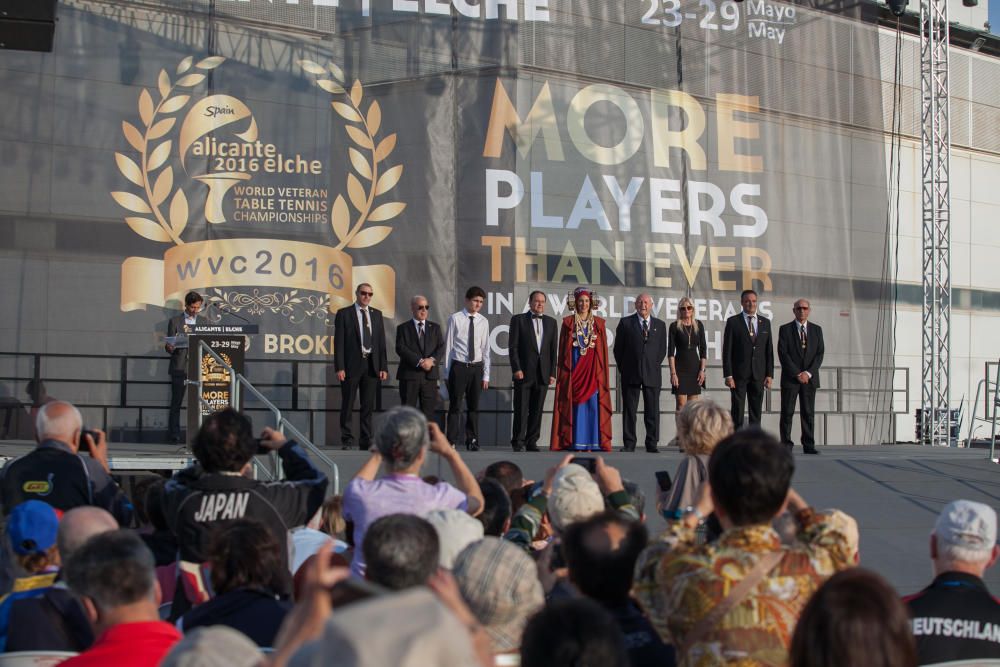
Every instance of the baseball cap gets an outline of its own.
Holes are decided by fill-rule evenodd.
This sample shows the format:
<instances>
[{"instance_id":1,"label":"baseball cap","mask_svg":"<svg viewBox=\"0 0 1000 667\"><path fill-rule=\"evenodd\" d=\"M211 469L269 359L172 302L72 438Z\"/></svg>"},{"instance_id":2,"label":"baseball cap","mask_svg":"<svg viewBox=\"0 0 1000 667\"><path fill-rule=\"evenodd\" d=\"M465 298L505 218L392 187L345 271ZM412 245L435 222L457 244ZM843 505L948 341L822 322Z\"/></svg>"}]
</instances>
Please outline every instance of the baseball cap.
<instances>
[{"instance_id":1,"label":"baseball cap","mask_svg":"<svg viewBox=\"0 0 1000 667\"><path fill-rule=\"evenodd\" d=\"M8 519L6 530L13 551L19 555L43 554L56 543L59 521L57 512L53 507L42 501L36 500L27 500L14 507Z\"/></svg>"},{"instance_id":2,"label":"baseball cap","mask_svg":"<svg viewBox=\"0 0 1000 667\"><path fill-rule=\"evenodd\" d=\"M484 539L484 528L482 523L464 511L455 509L433 510L424 517L434 528L438 535L440 547L439 556L439 565L447 569L451 569L455 559L460 552L471 543Z\"/></svg>"},{"instance_id":3,"label":"baseball cap","mask_svg":"<svg viewBox=\"0 0 1000 667\"><path fill-rule=\"evenodd\" d=\"M938 539L951 545L975 552L988 552L995 546L997 533L997 517L995 511L987 504L966 500L956 500L945 506L935 523L934 532Z\"/></svg>"},{"instance_id":4,"label":"baseball cap","mask_svg":"<svg viewBox=\"0 0 1000 667\"><path fill-rule=\"evenodd\" d=\"M473 613L488 633L495 652L505 652L518 648L528 618L544 604L544 592L538 578L535 563L527 553L510 542L494 537L487 537L466 547L455 559L453 573L463 597Z\"/></svg>"},{"instance_id":5,"label":"baseball cap","mask_svg":"<svg viewBox=\"0 0 1000 667\"><path fill-rule=\"evenodd\" d=\"M589 472L583 467L577 464L568 464L557 473L553 481L553 488L547 504L547 511L553 526L557 531L561 531L571 524L587 518L604 510L606 506L601 491Z\"/></svg>"}]
</instances>

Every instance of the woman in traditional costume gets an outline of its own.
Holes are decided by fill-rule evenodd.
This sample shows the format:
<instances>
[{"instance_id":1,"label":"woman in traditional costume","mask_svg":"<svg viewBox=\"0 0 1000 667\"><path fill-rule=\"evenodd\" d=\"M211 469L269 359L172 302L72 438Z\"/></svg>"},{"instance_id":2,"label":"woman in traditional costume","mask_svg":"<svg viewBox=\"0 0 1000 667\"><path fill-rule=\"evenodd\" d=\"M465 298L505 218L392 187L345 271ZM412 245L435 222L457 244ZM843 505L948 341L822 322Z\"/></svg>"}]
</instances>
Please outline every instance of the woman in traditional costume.
<instances>
[{"instance_id":1,"label":"woman in traditional costume","mask_svg":"<svg viewBox=\"0 0 1000 667\"><path fill-rule=\"evenodd\" d=\"M611 450L611 427L612 409L609 390L608 342L604 319L594 316L592 310L595 294L591 289L579 287L571 294L575 312L563 320L559 342L560 355L558 365L551 439L551 450Z\"/></svg>"}]
</instances>

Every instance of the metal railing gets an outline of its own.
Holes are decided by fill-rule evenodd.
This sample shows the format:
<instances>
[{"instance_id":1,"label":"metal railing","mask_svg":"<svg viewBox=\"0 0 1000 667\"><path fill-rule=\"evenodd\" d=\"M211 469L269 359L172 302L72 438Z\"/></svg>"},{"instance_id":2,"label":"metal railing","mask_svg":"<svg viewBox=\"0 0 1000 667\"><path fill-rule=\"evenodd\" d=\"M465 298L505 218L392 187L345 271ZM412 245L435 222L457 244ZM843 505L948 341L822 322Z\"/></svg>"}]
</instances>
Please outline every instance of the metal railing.
<instances>
[{"instance_id":1,"label":"metal railing","mask_svg":"<svg viewBox=\"0 0 1000 667\"><path fill-rule=\"evenodd\" d=\"M30 371L10 374L0 366L0 382L24 382L41 379L52 385L81 384L112 387L113 401L76 400L74 404L83 409L100 411L100 424L119 441L144 442L147 435L165 436L164 429L151 429L146 423L146 413L167 414L170 379L165 369L169 359L161 355L87 355L56 353L22 353L0 352L0 364L5 357L30 361ZM833 418L850 418L850 442L857 445L860 423L873 418L908 414L910 410L910 369L906 367L828 366L821 370L823 385L817 395L817 433L823 433L823 442L829 442L830 424ZM339 401L326 400L327 407L315 407L303 398L308 391L339 391L339 384L333 372L331 359L276 359L256 358L246 360L247 376L258 365L281 365L288 382L255 382L249 397L261 404L245 403L244 412L280 413L286 425L311 443L316 441L315 423L318 415L332 425L339 410ZM103 362L105 379L60 376L42 372L43 362L57 362L61 360L87 360ZM721 367L711 366L707 369L710 380L706 394L724 405L728 404L729 391L721 383ZM512 389L509 363L493 362L491 387L507 393ZM892 377L887 387L853 386L848 379L851 375L868 377L877 370ZM149 362L163 366L155 372L161 379L135 378L130 373L130 363ZM143 403L134 399L135 390L154 386L163 388L163 399ZM488 401L480 409L480 415L511 415L510 400L502 400L493 408ZM136 411L138 415L134 429L123 423L111 424L110 417L114 411ZM375 410L382 411L384 391L396 394L397 386L393 381L380 382ZM322 382L304 382L305 369L323 367L327 379ZM621 413L621 404L617 368L613 372L611 393L616 412ZM764 414L775 415L781 411L772 391L765 392ZM304 433L289 422L289 414L302 416L309 421ZM290 392L282 408L277 407L278 399L266 397L265 392L286 391ZM676 413L672 402L665 395L660 414L669 415ZM896 419L889 419L889 441L896 441ZM0 417L0 440L12 438ZM497 442L503 442L510 434L497 431ZM888 410L875 410L872 405L888 405ZM244 385L238 381L237 394Z\"/></svg>"}]
</instances>

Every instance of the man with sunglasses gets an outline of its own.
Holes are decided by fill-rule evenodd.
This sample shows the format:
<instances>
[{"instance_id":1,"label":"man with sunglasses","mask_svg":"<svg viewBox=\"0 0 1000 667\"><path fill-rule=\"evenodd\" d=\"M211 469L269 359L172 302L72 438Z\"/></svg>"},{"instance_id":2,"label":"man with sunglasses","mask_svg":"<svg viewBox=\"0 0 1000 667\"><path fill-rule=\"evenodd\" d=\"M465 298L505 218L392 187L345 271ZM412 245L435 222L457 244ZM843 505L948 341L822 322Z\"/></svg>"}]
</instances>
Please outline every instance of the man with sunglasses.
<instances>
[{"instance_id":1,"label":"man with sunglasses","mask_svg":"<svg viewBox=\"0 0 1000 667\"><path fill-rule=\"evenodd\" d=\"M388 379L388 366L385 333L382 312L370 306L374 292L371 284L361 283L356 287L356 303L338 310L335 316L334 363L341 389L340 422L342 449L353 449L352 417L355 396L360 392L360 449L366 450L370 449L372 434L372 417L375 407L378 382Z\"/></svg>"},{"instance_id":2,"label":"man with sunglasses","mask_svg":"<svg viewBox=\"0 0 1000 667\"><path fill-rule=\"evenodd\" d=\"M430 307L427 298L421 295L416 295L411 300L410 306L413 318L397 325L395 349L400 359L396 378L399 385L401 403L420 409L430 423L434 420L438 399L438 382L440 378L439 367L443 359L444 343L441 327L428 319Z\"/></svg>"},{"instance_id":3,"label":"man with sunglasses","mask_svg":"<svg viewBox=\"0 0 1000 667\"><path fill-rule=\"evenodd\" d=\"M824 355L824 345L821 327L808 321L811 306L809 301L803 298L796 301L793 307L795 320L781 326L779 330L778 353L781 369L781 402L780 433L781 441L791 451L795 445L791 437L791 426L797 398L800 406L801 441L805 454L820 454L815 446L814 433L814 411L816 390L820 387L819 371Z\"/></svg>"}]
</instances>

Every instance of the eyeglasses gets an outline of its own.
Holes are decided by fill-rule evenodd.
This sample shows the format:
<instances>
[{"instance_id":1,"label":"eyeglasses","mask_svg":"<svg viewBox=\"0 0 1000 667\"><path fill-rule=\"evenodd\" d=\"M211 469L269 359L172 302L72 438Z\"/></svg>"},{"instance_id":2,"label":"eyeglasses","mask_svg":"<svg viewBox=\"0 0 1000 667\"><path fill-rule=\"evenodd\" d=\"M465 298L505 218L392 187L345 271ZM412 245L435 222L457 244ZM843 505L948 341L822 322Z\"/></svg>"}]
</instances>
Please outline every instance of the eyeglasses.
<instances>
[{"instance_id":1,"label":"eyeglasses","mask_svg":"<svg viewBox=\"0 0 1000 667\"><path fill-rule=\"evenodd\" d=\"M360 291L357 293L361 296L372 297L375 293L371 291Z\"/></svg>"},{"instance_id":2,"label":"eyeglasses","mask_svg":"<svg viewBox=\"0 0 1000 667\"><path fill-rule=\"evenodd\" d=\"M417 308L416 309L420 311L429 311L431 306L427 305L419 305L415 307Z\"/></svg>"},{"instance_id":3,"label":"eyeglasses","mask_svg":"<svg viewBox=\"0 0 1000 667\"><path fill-rule=\"evenodd\" d=\"M793 310L807 310L811 309L807 306L797 306L793 307Z\"/></svg>"}]
</instances>

